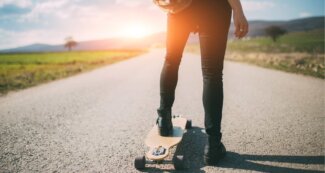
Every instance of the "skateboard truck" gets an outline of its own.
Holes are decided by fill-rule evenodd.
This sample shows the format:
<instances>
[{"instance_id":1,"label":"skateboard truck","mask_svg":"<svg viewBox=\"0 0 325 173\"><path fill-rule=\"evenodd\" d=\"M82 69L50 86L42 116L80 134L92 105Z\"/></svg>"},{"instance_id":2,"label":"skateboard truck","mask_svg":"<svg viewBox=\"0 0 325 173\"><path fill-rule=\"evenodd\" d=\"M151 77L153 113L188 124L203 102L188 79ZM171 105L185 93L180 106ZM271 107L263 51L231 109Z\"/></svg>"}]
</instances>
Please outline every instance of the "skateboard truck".
<instances>
[{"instance_id":1,"label":"skateboard truck","mask_svg":"<svg viewBox=\"0 0 325 173\"><path fill-rule=\"evenodd\" d=\"M166 150L164 147L160 146L156 148L155 147L152 153L152 155L156 156L163 155L165 154Z\"/></svg>"}]
</instances>

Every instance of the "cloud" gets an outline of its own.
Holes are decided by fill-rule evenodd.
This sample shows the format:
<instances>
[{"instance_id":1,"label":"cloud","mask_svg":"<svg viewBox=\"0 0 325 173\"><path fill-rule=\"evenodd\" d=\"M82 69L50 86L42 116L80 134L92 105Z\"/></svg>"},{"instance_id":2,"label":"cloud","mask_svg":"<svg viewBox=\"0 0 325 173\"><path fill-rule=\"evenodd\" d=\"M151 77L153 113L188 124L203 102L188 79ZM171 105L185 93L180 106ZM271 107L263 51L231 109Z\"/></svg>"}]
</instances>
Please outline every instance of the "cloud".
<instances>
[{"instance_id":1,"label":"cloud","mask_svg":"<svg viewBox=\"0 0 325 173\"><path fill-rule=\"evenodd\" d=\"M33 4L31 0L1 0L0 3L0 8L8 5L16 6L20 8L26 8L32 6L32 4Z\"/></svg>"},{"instance_id":2,"label":"cloud","mask_svg":"<svg viewBox=\"0 0 325 173\"><path fill-rule=\"evenodd\" d=\"M147 5L149 5L149 2L151 5L152 1L138 0L115 0L115 4L120 5L128 6L131 7L135 7L146 4Z\"/></svg>"},{"instance_id":3,"label":"cloud","mask_svg":"<svg viewBox=\"0 0 325 173\"><path fill-rule=\"evenodd\" d=\"M41 17L55 16L60 17L64 17L66 16L62 13L61 12L60 8L61 8L68 3L68 0L58 0L54 1L46 0L48 1L44 1L35 5L29 13L21 17L20 21L35 21L33 22L39 21Z\"/></svg>"},{"instance_id":4,"label":"cloud","mask_svg":"<svg viewBox=\"0 0 325 173\"><path fill-rule=\"evenodd\" d=\"M308 17L312 16L311 13L307 12L301 12L300 14L299 12L299 17Z\"/></svg>"},{"instance_id":5,"label":"cloud","mask_svg":"<svg viewBox=\"0 0 325 173\"><path fill-rule=\"evenodd\" d=\"M97 3L84 4L79 0L44 0L38 3L34 6L30 12L22 16L19 21L22 22L46 23L51 22L53 23L58 22L63 22L63 20L68 20L71 22L75 22L82 21L91 22L92 20L107 19L114 6L105 4L101 5L95 4Z\"/></svg>"},{"instance_id":6,"label":"cloud","mask_svg":"<svg viewBox=\"0 0 325 173\"><path fill-rule=\"evenodd\" d=\"M266 1L260 1L244 0L246 1L242 1L242 5L244 10L251 11L255 11L262 10L274 7L276 5L272 2Z\"/></svg>"},{"instance_id":7,"label":"cloud","mask_svg":"<svg viewBox=\"0 0 325 173\"><path fill-rule=\"evenodd\" d=\"M30 11L30 9L28 8L21 8L17 6L11 5L7 5L0 7L0 18L9 16L14 15L24 14Z\"/></svg>"}]
</instances>

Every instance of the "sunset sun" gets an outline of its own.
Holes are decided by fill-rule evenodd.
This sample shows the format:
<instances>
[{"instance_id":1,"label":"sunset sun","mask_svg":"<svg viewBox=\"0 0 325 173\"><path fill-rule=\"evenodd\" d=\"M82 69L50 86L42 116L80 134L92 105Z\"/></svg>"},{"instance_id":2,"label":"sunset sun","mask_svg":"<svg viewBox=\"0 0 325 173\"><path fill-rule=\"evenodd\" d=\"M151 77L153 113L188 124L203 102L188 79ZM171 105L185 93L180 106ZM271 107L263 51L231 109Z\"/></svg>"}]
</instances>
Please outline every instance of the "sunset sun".
<instances>
[{"instance_id":1,"label":"sunset sun","mask_svg":"<svg viewBox=\"0 0 325 173\"><path fill-rule=\"evenodd\" d=\"M134 38L141 38L149 34L150 33L150 29L145 25L140 23L135 23L128 25L124 30L123 34L125 37Z\"/></svg>"}]
</instances>

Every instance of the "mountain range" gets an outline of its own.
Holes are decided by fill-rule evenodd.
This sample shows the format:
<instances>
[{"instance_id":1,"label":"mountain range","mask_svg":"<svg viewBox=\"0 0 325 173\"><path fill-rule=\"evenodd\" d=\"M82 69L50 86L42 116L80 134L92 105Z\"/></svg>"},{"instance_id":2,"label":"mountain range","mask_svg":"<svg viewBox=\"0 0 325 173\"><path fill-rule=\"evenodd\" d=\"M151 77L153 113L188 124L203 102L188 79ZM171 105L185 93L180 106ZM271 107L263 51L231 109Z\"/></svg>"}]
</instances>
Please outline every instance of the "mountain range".
<instances>
[{"instance_id":1,"label":"mountain range","mask_svg":"<svg viewBox=\"0 0 325 173\"><path fill-rule=\"evenodd\" d=\"M84 41L78 42L78 45L73 50L99 50L122 49L140 49L147 48L152 46L165 44L166 33L162 32L147 36L143 38L134 39L126 38L113 38L98 40ZM325 16L320 16L318 17L314 17L304 18L286 21L269 21L259 20L249 21L249 32L246 36L251 37L266 36L264 31L266 27L274 25L278 26L284 29L289 32L307 31L317 29L324 29L324 24ZM53 52L66 51L66 48L64 48L63 44L54 45L44 44L33 44L24 46L10 49L0 50L0 53L38 52ZM188 43L198 43L199 41L198 36L191 34ZM230 27L228 38L233 38L233 33L235 29L232 23Z\"/></svg>"}]
</instances>

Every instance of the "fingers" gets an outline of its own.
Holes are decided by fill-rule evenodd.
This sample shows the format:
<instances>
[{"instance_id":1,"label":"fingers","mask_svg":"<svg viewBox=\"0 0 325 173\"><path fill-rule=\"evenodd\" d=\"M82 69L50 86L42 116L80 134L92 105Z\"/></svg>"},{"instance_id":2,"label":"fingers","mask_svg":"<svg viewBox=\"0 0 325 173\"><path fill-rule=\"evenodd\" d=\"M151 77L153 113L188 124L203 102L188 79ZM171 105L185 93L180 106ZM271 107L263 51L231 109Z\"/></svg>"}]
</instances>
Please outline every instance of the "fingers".
<instances>
[{"instance_id":1,"label":"fingers","mask_svg":"<svg viewBox=\"0 0 325 173\"><path fill-rule=\"evenodd\" d=\"M241 25L240 30L240 36L241 38L245 36L248 32L248 25L245 23Z\"/></svg>"},{"instance_id":2,"label":"fingers","mask_svg":"<svg viewBox=\"0 0 325 173\"><path fill-rule=\"evenodd\" d=\"M238 24L236 24L235 27L235 32L234 33L237 38L241 37L240 36L240 31L241 33L240 29L240 25Z\"/></svg>"},{"instance_id":3,"label":"fingers","mask_svg":"<svg viewBox=\"0 0 325 173\"><path fill-rule=\"evenodd\" d=\"M248 24L244 23L242 23L235 26L236 29L235 32L235 36L240 39L241 38L243 38L248 32Z\"/></svg>"}]
</instances>

